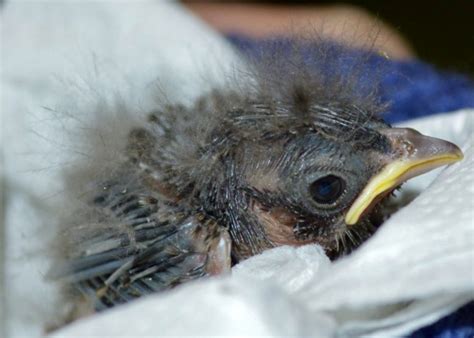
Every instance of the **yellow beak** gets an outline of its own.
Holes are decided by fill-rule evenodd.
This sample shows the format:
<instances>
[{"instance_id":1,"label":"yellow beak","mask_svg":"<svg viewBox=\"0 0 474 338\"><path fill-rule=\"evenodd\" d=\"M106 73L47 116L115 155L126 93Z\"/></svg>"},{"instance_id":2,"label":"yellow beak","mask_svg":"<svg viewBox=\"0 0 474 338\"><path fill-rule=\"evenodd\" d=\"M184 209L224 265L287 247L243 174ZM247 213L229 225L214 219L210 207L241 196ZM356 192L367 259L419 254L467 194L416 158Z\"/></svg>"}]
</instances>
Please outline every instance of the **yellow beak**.
<instances>
[{"instance_id":1,"label":"yellow beak","mask_svg":"<svg viewBox=\"0 0 474 338\"><path fill-rule=\"evenodd\" d=\"M412 129L406 128L388 128L380 131L391 141L393 151L391 156L386 159L387 164L383 167L381 171L371 178L368 183L356 199L345 216L345 223L348 225L356 224L360 219L364 213L368 212L378 201L402 183L409 179L427 172L438 167L456 162L463 158L463 153L457 146L447 141L422 135L418 132Z\"/></svg>"}]
</instances>

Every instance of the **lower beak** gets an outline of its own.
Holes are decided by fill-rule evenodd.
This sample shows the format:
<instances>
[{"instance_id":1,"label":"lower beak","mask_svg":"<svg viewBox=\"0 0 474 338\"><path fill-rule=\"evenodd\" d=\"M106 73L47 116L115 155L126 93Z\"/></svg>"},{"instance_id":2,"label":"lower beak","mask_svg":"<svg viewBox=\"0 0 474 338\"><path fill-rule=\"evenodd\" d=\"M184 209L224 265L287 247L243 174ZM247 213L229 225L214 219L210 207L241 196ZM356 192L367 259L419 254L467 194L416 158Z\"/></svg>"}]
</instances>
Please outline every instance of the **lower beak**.
<instances>
[{"instance_id":1,"label":"lower beak","mask_svg":"<svg viewBox=\"0 0 474 338\"><path fill-rule=\"evenodd\" d=\"M373 176L360 194L356 199L345 216L345 223L348 225L356 224L364 214L368 212L372 206L398 186L409 179L444 165L450 164L458 161L463 158L463 153L457 146L447 141L422 135L415 130L407 128L389 128L379 131L388 138L392 145L392 153L387 159L387 163L380 172Z\"/></svg>"}]
</instances>

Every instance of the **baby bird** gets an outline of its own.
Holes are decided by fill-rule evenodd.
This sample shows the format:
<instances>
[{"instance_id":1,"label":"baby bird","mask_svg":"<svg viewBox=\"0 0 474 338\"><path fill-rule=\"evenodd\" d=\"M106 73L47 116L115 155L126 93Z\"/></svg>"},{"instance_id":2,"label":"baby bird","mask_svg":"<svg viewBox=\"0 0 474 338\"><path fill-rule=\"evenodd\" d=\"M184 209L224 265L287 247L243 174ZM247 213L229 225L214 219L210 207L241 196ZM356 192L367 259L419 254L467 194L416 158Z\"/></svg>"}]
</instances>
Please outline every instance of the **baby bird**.
<instances>
[{"instance_id":1,"label":"baby bird","mask_svg":"<svg viewBox=\"0 0 474 338\"><path fill-rule=\"evenodd\" d=\"M129 130L127 145L121 151L121 161L101 170L104 174L89 178L88 192L81 197L84 203L60 239L66 243L62 259L52 273L87 298L99 311L150 293L168 289L192 279L228 272L233 265L264 250L283 245L297 246L318 243L332 260L349 253L372 235L385 219L384 200L407 179L437 167L460 160L463 153L452 143L422 135L411 129L391 128L379 115L387 108L377 97L376 82L370 90L362 89L359 82L363 74L357 70L364 61L364 57L351 65L353 72L337 72L341 58L335 57L334 50L322 45L316 47L314 57L304 57L298 48L262 54L256 59L248 61L246 70L241 72L233 85L206 95L190 106L173 105L151 112L144 123Z\"/></svg>"}]
</instances>

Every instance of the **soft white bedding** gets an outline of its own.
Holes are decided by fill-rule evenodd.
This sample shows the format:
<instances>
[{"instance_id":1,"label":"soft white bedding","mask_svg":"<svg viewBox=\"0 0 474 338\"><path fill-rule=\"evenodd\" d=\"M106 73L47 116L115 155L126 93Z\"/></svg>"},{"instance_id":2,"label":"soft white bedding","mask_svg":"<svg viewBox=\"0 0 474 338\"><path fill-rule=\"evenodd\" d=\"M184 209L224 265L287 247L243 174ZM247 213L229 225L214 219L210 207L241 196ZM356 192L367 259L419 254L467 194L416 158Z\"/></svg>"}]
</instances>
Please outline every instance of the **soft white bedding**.
<instances>
[{"instance_id":1,"label":"soft white bedding","mask_svg":"<svg viewBox=\"0 0 474 338\"><path fill-rule=\"evenodd\" d=\"M63 130L52 128L48 121L53 115L45 107L68 111L86 120L89 108L100 100L110 100L118 96L128 105L144 112L154 105L157 83L170 101L190 100L222 81L221 72L232 68L236 59L232 49L215 33L176 4L166 2L144 1L117 4L113 2L39 2L14 2L6 5L2 14L2 126L0 144L3 160L4 197L5 253L5 328L8 337L39 337L61 307L57 286L43 279L50 263L46 246L55 232L53 219L61 200L61 182L58 177L58 165L66 161L58 150L63 144ZM399 335L432 322L474 298L474 153L472 112L468 110L406 123L424 133L453 141L462 147L466 158L460 163L418 179L407 186L405 190L420 191L436 176L434 182L413 202L391 218L375 236L353 255L332 264L316 245L296 249L285 247L275 249L241 263L233 269L232 276L188 284L167 293L150 297L74 323L52 335L57 337L199 335L261 335L322 336L368 334Z\"/></svg>"}]
</instances>

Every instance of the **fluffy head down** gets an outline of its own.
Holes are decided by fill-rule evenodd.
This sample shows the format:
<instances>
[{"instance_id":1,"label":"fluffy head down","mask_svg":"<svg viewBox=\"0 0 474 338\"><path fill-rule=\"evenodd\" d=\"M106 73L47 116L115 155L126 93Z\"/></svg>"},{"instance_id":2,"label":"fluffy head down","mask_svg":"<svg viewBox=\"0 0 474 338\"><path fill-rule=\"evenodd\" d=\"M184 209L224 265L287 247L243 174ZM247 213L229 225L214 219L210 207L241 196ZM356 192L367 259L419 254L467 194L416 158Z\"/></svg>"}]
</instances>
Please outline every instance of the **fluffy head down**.
<instances>
[{"instance_id":1,"label":"fluffy head down","mask_svg":"<svg viewBox=\"0 0 474 338\"><path fill-rule=\"evenodd\" d=\"M378 115L386 107L377 100L376 75L369 79L364 68L369 54L360 53L359 57L347 57L343 47L326 43L314 44L314 55L304 55L302 45L308 41L300 41L292 46L277 43L267 46L258 57L248 60L245 70L239 69L229 78L227 86L204 96L191 106L165 105L148 114L145 121L123 122L131 127L127 137L117 137L119 130L113 130L113 142L109 139L102 143L111 145L112 150L102 147L99 157L104 158L114 154L114 161L94 162L92 169L82 174L81 188L87 187L88 193L82 196L86 210L105 182L114 181L124 186L137 180L153 192L158 200L179 205L190 213L200 212L213 219L231 234L233 259L238 261L272 246L286 244L297 245L312 242L319 243L334 257L356 246L374 231L374 221L367 217L359 225L349 228L344 224L343 214L373 173L380 169L377 156L388 151L389 144L377 130L387 126ZM331 205L318 204L311 195L310 185L318 179L331 175L342 179L341 197ZM95 233L105 225L109 229L112 220L99 216L100 220L80 219L81 231ZM129 231L118 225L115 230L122 232ZM99 131L101 141L108 136Z\"/></svg>"},{"instance_id":2,"label":"fluffy head down","mask_svg":"<svg viewBox=\"0 0 474 338\"><path fill-rule=\"evenodd\" d=\"M363 71L366 59L363 53L356 59L345 59L344 49L339 46L324 44L314 46L314 56L303 55L301 45L275 45L270 46L256 59L251 59L248 70L236 72L228 88L216 91L203 97L191 107L175 105L150 113L146 126L132 130L129 136L128 155L133 163L148 177L152 177L163 196L195 210L201 210L218 221L231 234L233 259L238 260L256 254L267 248L284 244L296 245L314 242L321 244L333 258L359 244L375 230L374 220L366 218L358 226L348 229L343 220L344 213L371 176L380 169L379 155L389 151L389 143L377 130L388 126L378 117L385 107L378 101L376 93L376 77L372 77L371 90L363 84L369 81ZM309 192L310 185L318 179L333 174L344 181L343 196L331 206L316 204Z\"/></svg>"},{"instance_id":3,"label":"fluffy head down","mask_svg":"<svg viewBox=\"0 0 474 338\"><path fill-rule=\"evenodd\" d=\"M87 295L91 289L102 300L96 308L111 306L147 292L168 288L190 279L223 271L231 264L278 245L320 244L332 258L351 251L374 232L381 220L380 208L375 208L355 225L349 227L343 220L347 210L370 178L381 169L383 155L391 151L391 143L378 131L388 126L378 116L386 107L377 100L376 76L368 78L365 66L369 53L347 58L343 47L325 43L313 43L314 54L304 55L302 45L308 41L300 41L295 44L274 44L266 47L259 56L247 60L245 69L238 69L228 78L226 86L203 96L192 105L160 104L142 119L134 112L115 105L112 114L104 113L111 107L99 109L94 128L84 128L88 137L75 142L84 146L79 154L88 154L66 174L69 190L74 194L73 209L63 223L65 228L59 240L66 263L58 268L57 275L65 276Z\"/></svg>"}]
</instances>

